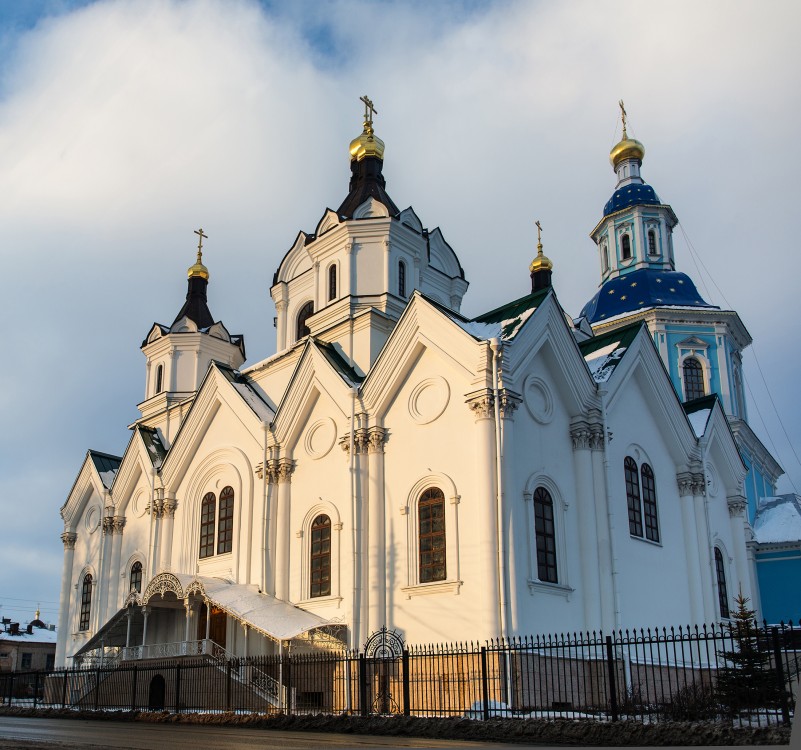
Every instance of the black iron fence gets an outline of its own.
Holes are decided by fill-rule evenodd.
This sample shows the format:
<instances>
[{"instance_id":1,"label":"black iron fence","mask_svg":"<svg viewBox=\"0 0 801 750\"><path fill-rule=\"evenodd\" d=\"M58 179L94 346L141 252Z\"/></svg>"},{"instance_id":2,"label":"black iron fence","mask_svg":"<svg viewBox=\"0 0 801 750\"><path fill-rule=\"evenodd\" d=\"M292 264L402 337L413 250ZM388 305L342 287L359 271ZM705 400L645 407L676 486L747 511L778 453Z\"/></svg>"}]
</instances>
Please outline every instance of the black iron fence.
<instances>
[{"instance_id":1,"label":"black iron fence","mask_svg":"<svg viewBox=\"0 0 801 750\"><path fill-rule=\"evenodd\" d=\"M750 726L789 722L793 712L801 662L801 627L786 624L770 627L714 626L540 636L490 642L407 647L371 652L338 652L298 653L238 659L196 658L130 661L47 672L0 673L0 703L7 705L93 709L256 712L260 713L395 714L432 717L586 718L604 721L722 720Z\"/></svg>"}]
</instances>

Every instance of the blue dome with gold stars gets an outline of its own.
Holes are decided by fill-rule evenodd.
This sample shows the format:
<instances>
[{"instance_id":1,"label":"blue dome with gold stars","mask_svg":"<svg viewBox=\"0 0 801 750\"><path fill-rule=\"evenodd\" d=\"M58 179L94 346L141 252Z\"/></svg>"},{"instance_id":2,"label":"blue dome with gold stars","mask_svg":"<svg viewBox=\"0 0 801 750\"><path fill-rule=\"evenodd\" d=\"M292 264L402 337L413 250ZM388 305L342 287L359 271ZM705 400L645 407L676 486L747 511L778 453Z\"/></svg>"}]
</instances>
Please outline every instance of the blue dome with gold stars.
<instances>
[{"instance_id":1,"label":"blue dome with gold stars","mask_svg":"<svg viewBox=\"0 0 801 750\"><path fill-rule=\"evenodd\" d=\"M659 205L661 202L655 191L650 185L643 183L630 183L616 190L604 207L603 215L607 216L619 210L634 205Z\"/></svg>"},{"instance_id":2,"label":"blue dome with gold stars","mask_svg":"<svg viewBox=\"0 0 801 750\"><path fill-rule=\"evenodd\" d=\"M606 281L595 295L583 308L580 315L587 318L590 323L601 322L619 315L651 307L678 306L717 308L703 300L689 276L680 272L646 268L626 273Z\"/></svg>"}]
</instances>

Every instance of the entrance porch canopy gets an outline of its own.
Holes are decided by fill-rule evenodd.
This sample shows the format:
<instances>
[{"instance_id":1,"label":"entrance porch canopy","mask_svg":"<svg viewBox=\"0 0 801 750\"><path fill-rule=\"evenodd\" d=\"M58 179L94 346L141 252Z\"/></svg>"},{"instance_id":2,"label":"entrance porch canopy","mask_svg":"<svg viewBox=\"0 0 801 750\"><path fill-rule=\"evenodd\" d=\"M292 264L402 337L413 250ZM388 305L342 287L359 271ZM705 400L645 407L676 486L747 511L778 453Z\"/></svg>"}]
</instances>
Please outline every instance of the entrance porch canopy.
<instances>
[{"instance_id":1,"label":"entrance porch canopy","mask_svg":"<svg viewBox=\"0 0 801 750\"><path fill-rule=\"evenodd\" d=\"M124 646L129 635L129 609L136 620L133 632L141 636L143 623L141 607L152 606L168 592L174 594L179 601L195 596L218 608L250 628L277 642L288 641L308 632L326 628L333 624L322 618L290 603L260 592L257 586L250 584L237 584L224 579L163 572L154 577L141 595L137 592L131 592L125 606L107 621L73 656L77 657L98 648Z\"/></svg>"}]
</instances>

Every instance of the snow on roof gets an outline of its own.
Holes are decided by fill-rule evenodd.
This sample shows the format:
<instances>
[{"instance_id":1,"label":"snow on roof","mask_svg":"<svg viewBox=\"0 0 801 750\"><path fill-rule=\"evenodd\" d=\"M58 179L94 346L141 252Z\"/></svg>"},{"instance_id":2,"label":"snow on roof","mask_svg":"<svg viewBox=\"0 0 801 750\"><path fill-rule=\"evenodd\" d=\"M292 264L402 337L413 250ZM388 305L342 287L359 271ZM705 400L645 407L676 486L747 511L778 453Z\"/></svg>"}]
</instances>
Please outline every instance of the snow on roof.
<instances>
[{"instance_id":1,"label":"snow on roof","mask_svg":"<svg viewBox=\"0 0 801 750\"><path fill-rule=\"evenodd\" d=\"M21 626L19 635L12 635L7 632L0 632L0 641L19 643L51 643L55 644L57 641L57 634L55 630L50 630L46 628L33 627L33 634L28 634L25 628Z\"/></svg>"},{"instance_id":2,"label":"snow on roof","mask_svg":"<svg viewBox=\"0 0 801 750\"><path fill-rule=\"evenodd\" d=\"M481 322L477 320L465 321L455 317L452 318L458 325L471 335L480 340L488 340L496 338L506 341L512 340L529 317L535 312L536 308L532 307L511 318L503 319L496 322Z\"/></svg>"},{"instance_id":3,"label":"snow on roof","mask_svg":"<svg viewBox=\"0 0 801 750\"><path fill-rule=\"evenodd\" d=\"M712 410L707 408L708 409L702 409L691 413L687 415L696 437L702 437L705 432L707 422Z\"/></svg>"},{"instance_id":4,"label":"snow on roof","mask_svg":"<svg viewBox=\"0 0 801 750\"><path fill-rule=\"evenodd\" d=\"M588 355L584 358L595 382L602 383L607 381L625 352L627 348L620 346L620 341L616 341Z\"/></svg>"},{"instance_id":5,"label":"snow on roof","mask_svg":"<svg viewBox=\"0 0 801 750\"><path fill-rule=\"evenodd\" d=\"M262 422L267 423L271 422L275 415L273 411L254 391L249 385L244 382L238 382L234 381L232 385L256 414Z\"/></svg>"},{"instance_id":6,"label":"snow on roof","mask_svg":"<svg viewBox=\"0 0 801 750\"><path fill-rule=\"evenodd\" d=\"M775 497L765 497L760 499L753 526L755 535L759 543L776 543L801 542L801 496L793 494L788 494Z\"/></svg>"}]
</instances>

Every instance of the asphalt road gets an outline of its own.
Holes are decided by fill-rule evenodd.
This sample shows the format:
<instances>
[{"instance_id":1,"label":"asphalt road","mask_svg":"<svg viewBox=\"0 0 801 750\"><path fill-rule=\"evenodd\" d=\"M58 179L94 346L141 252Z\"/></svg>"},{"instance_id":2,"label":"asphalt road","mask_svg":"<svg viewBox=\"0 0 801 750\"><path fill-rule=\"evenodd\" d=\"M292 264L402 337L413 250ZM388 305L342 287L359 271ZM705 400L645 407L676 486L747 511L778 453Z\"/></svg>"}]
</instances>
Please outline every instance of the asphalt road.
<instances>
[{"instance_id":1,"label":"asphalt road","mask_svg":"<svg viewBox=\"0 0 801 750\"><path fill-rule=\"evenodd\" d=\"M520 745L509 745L392 737L285 732L207 725L151 724L146 723L12 717L0 717L0 748L34 750L76 750L110 748L117 750L246 750L253 747L262 750L320 750L324 748L355 748L359 750L383 750L387 748L430 748L434 750L483 750L520 750Z\"/></svg>"}]
</instances>

